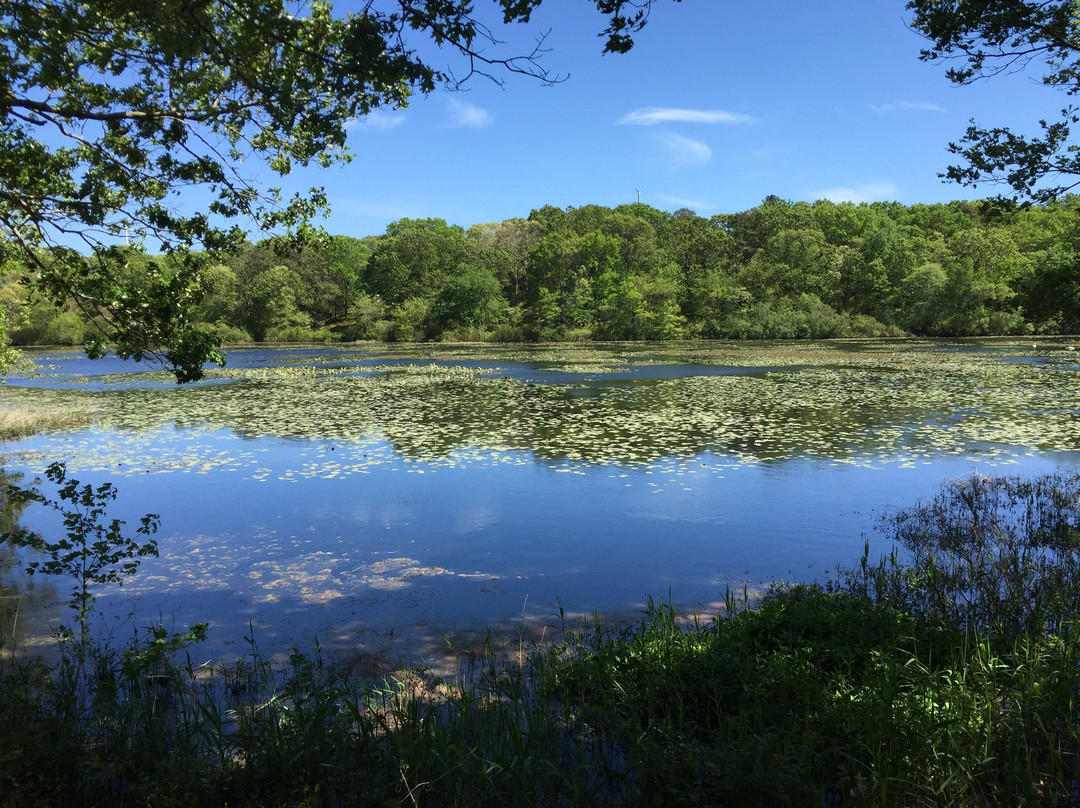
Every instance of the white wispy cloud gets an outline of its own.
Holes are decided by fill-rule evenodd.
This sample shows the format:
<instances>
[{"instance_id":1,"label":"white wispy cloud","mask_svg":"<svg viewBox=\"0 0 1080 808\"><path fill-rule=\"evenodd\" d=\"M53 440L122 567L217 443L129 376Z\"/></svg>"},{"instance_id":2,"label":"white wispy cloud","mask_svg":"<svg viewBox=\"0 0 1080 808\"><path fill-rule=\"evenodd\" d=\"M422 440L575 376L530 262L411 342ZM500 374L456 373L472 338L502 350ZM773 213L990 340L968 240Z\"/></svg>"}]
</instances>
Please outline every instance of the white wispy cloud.
<instances>
[{"instance_id":1,"label":"white wispy cloud","mask_svg":"<svg viewBox=\"0 0 1080 808\"><path fill-rule=\"evenodd\" d=\"M897 111L916 111L945 112L945 109L935 103L921 102L897 101L874 105L871 105L871 109L878 114L884 114Z\"/></svg>"},{"instance_id":2,"label":"white wispy cloud","mask_svg":"<svg viewBox=\"0 0 1080 808\"><path fill-rule=\"evenodd\" d=\"M362 130L387 131L395 128L405 122L405 113L375 110L362 117L350 119L344 126L349 130Z\"/></svg>"},{"instance_id":3,"label":"white wispy cloud","mask_svg":"<svg viewBox=\"0 0 1080 808\"><path fill-rule=\"evenodd\" d=\"M661 194L658 199L670 210L673 211L680 209L687 209L692 210L700 214L701 211L708 211L713 209L713 205L704 201L688 199L687 198Z\"/></svg>"},{"instance_id":4,"label":"white wispy cloud","mask_svg":"<svg viewBox=\"0 0 1080 808\"><path fill-rule=\"evenodd\" d=\"M664 107L641 107L619 118L616 123L620 125L654 125L662 123L694 123L715 124L752 123L755 119L748 115L724 110L706 110Z\"/></svg>"},{"instance_id":5,"label":"white wispy cloud","mask_svg":"<svg viewBox=\"0 0 1080 808\"><path fill-rule=\"evenodd\" d=\"M452 125L459 127L474 128L479 129L490 125L494 120L494 115L486 110L470 103L454 98L447 98L446 102Z\"/></svg>"},{"instance_id":6,"label":"white wispy cloud","mask_svg":"<svg viewBox=\"0 0 1080 808\"><path fill-rule=\"evenodd\" d=\"M418 203L402 203L388 202L382 199L376 200L335 196L333 212L337 214L344 214L351 217L361 217L382 220L388 223L405 218L419 218L427 215L423 205Z\"/></svg>"},{"instance_id":7,"label":"white wispy cloud","mask_svg":"<svg viewBox=\"0 0 1080 808\"><path fill-rule=\"evenodd\" d=\"M663 132L655 135L655 139L661 144L668 155L674 167L685 167L705 164L711 159L712 155L711 149L704 143L670 132Z\"/></svg>"},{"instance_id":8,"label":"white wispy cloud","mask_svg":"<svg viewBox=\"0 0 1080 808\"><path fill-rule=\"evenodd\" d=\"M897 188L892 182L882 181L849 187L836 187L823 189L812 192L810 196L814 199L825 199L834 202L847 202L858 203L878 201L894 201L897 196Z\"/></svg>"}]
</instances>

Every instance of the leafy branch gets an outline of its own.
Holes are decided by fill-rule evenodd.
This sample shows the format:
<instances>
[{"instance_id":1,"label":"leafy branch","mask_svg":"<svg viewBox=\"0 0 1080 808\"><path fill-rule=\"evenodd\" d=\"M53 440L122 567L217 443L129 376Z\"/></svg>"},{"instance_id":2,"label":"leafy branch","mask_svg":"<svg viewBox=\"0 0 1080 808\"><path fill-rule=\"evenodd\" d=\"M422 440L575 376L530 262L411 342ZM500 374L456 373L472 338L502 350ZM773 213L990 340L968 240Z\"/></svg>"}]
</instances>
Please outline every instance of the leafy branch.
<instances>
[{"instance_id":1,"label":"leafy branch","mask_svg":"<svg viewBox=\"0 0 1080 808\"><path fill-rule=\"evenodd\" d=\"M908 0L907 9L913 13L910 27L930 40L930 46L922 50L920 59L927 62L949 61L946 77L961 87L980 80L1029 71L1038 75L1041 85L1064 91L1070 97L1080 93L1080 28L1077 24L1076 3L1071 0L960 0L954 3L937 0ZM1078 122L1077 108L1071 104L1062 109L1058 121L1039 121L1043 137L1026 137L1001 127L982 128L972 121L962 140L949 145L950 151L967 162L951 166L940 176L970 187L985 183L1009 186L1015 197L1042 203L1066 195L1080 184L1080 158L1070 130Z\"/></svg>"}]
</instances>

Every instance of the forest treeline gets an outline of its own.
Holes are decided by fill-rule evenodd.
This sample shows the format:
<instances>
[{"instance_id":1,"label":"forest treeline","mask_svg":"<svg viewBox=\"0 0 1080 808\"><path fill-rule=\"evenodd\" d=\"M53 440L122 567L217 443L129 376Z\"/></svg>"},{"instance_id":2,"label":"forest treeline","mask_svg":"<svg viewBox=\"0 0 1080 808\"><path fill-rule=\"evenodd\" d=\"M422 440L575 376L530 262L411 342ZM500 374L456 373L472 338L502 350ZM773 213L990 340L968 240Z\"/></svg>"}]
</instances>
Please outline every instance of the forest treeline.
<instances>
[{"instance_id":1,"label":"forest treeline","mask_svg":"<svg viewBox=\"0 0 1080 808\"><path fill-rule=\"evenodd\" d=\"M334 235L302 249L282 250L267 240L222 259L203 256L204 295L196 313L201 327L216 333L225 345L252 341L409 340L516 341L711 338L815 338L904 335L953 337L1080 332L1080 196L1040 205L1021 206L995 200L938 204L792 202L773 197L745 212L703 218L686 209L668 213L643 204L536 209L527 217L461 228L439 219L403 219L389 225L383 235L360 238ZM19 279L26 271L9 263L1 298L11 314L13 344L81 344L95 334L75 302L58 310L51 301L30 299ZM118 247L109 256L112 273L160 272L165 258Z\"/></svg>"}]
</instances>

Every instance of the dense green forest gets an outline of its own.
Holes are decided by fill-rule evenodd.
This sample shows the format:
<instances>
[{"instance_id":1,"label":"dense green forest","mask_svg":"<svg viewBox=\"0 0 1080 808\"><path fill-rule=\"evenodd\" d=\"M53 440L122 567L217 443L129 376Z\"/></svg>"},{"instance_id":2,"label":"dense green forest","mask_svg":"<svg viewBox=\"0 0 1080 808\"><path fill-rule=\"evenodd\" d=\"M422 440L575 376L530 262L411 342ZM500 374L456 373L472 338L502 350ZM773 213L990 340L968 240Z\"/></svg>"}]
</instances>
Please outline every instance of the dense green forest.
<instances>
[{"instance_id":1,"label":"dense green forest","mask_svg":"<svg viewBox=\"0 0 1080 808\"><path fill-rule=\"evenodd\" d=\"M439 219L403 219L389 225L384 234L361 239L332 235L303 249L282 249L271 240L251 245L224 259L201 255L204 295L197 310L200 325L224 342L336 340L481 340L514 341L710 338L818 338L909 334L947 337L1080 332L1080 196L1027 207L992 200L943 204L792 202L770 197L750 211L704 218L686 209L668 213L643 204L536 209L527 217L461 228ZM15 344L80 344L96 335L75 301L58 310L50 300L34 301L19 281L26 269L8 262L3 293ZM116 247L107 254L111 272L168 274L167 258Z\"/></svg>"}]
</instances>

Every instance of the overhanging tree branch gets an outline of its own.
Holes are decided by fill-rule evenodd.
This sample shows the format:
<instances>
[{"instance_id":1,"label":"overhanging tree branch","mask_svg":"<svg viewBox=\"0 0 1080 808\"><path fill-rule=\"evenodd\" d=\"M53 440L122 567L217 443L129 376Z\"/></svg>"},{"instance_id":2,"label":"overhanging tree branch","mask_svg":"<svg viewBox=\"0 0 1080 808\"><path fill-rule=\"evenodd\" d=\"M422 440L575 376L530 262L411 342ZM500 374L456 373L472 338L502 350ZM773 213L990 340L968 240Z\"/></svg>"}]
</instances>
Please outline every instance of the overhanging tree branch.
<instances>
[{"instance_id":1,"label":"overhanging tree branch","mask_svg":"<svg viewBox=\"0 0 1080 808\"><path fill-rule=\"evenodd\" d=\"M910 0L906 6L913 14L910 26L931 41L920 56L925 61L945 60L959 64L945 74L952 82L962 85L1015 72L1038 72L1041 83L1073 95L1080 92L1080 4L1074 0ZM1070 105L1063 109L1055 122L1040 121L1041 137L1022 136L1002 127L983 128L972 121L961 141L950 144L950 151L966 160L961 164L949 166L941 177L972 187L985 183L1008 187L1014 197L1040 202L1055 198L1080 186L1080 156L1070 134L1078 121L1077 108Z\"/></svg>"}]
</instances>

